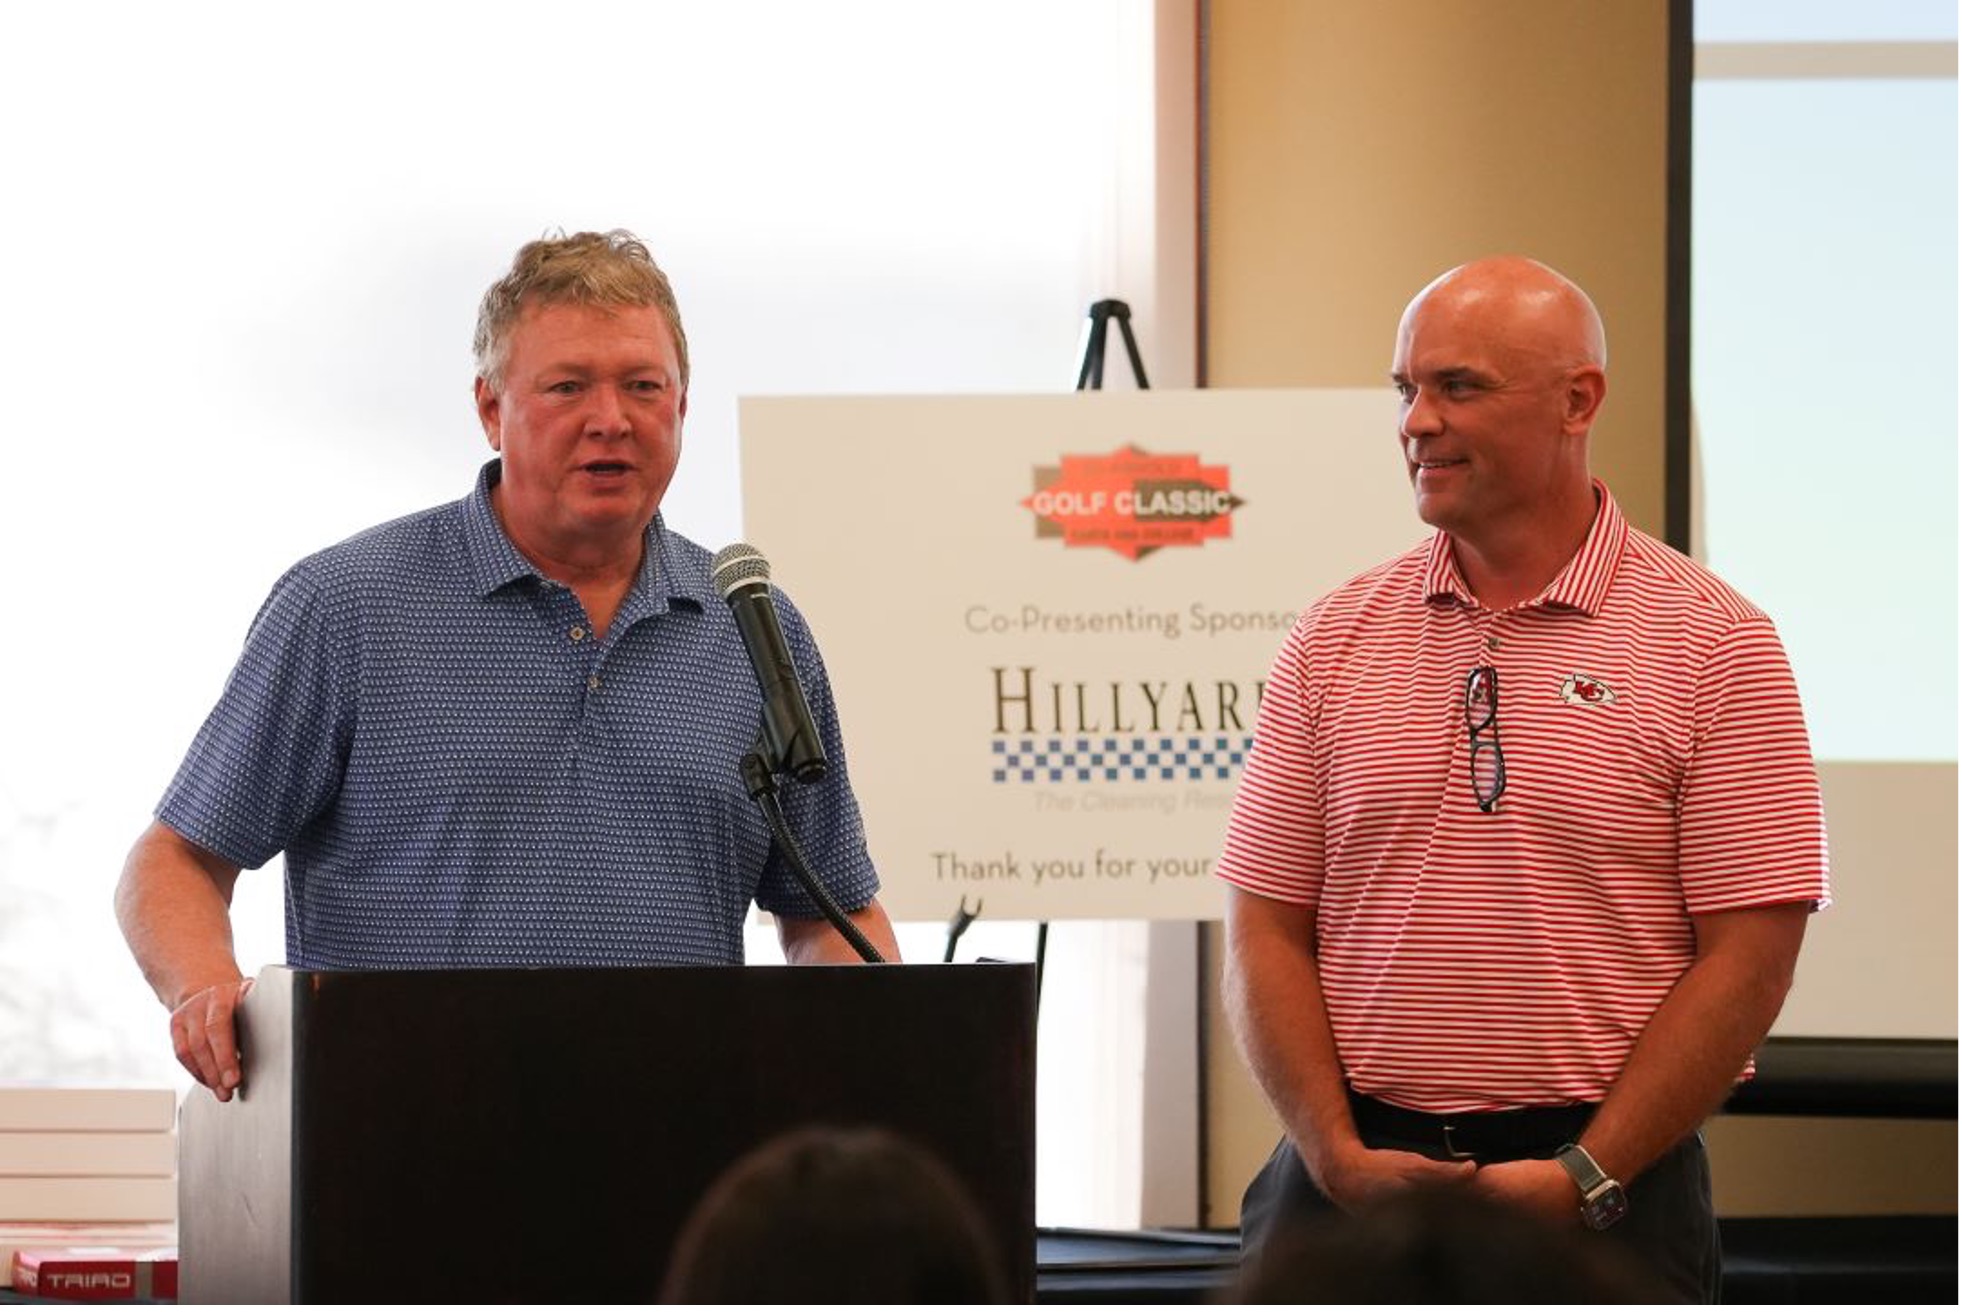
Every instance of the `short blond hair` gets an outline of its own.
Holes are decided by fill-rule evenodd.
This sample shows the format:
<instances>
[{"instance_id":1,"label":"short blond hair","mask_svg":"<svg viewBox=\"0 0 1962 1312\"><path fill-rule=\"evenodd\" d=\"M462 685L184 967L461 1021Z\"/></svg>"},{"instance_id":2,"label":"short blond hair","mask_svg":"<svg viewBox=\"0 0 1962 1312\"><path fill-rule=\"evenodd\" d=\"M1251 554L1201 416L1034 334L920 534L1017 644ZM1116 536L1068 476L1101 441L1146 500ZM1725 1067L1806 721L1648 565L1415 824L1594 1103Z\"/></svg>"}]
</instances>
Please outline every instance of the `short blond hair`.
<instances>
[{"instance_id":1,"label":"short blond hair","mask_svg":"<svg viewBox=\"0 0 1962 1312\"><path fill-rule=\"evenodd\" d=\"M675 342L682 389L686 388L689 376L688 347L672 286L643 243L628 230L616 229L604 233L588 232L544 237L525 244L518 252L508 273L488 289L481 302L472 346L478 374L495 390L501 389L511 329L528 306L570 304L603 307L655 307L664 315Z\"/></svg>"}]
</instances>

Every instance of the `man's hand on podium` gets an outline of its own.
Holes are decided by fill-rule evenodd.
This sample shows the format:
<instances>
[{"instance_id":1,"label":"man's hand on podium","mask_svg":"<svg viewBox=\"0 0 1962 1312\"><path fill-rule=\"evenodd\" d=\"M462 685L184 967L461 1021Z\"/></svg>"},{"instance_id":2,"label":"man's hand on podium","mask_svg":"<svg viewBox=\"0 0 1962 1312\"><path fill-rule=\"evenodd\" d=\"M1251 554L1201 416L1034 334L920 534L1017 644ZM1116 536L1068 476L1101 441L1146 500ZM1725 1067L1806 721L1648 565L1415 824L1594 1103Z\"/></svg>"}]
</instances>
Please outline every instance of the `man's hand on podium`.
<instances>
[{"instance_id":1,"label":"man's hand on podium","mask_svg":"<svg viewBox=\"0 0 1962 1312\"><path fill-rule=\"evenodd\" d=\"M233 951L229 913L232 893L241 868L178 834L160 821L153 821L133 846L115 893L117 919L148 982L171 1014L172 1043L179 1062L221 1101L228 1101L243 1081L232 1015L252 983L243 977Z\"/></svg>"},{"instance_id":2,"label":"man's hand on podium","mask_svg":"<svg viewBox=\"0 0 1962 1312\"><path fill-rule=\"evenodd\" d=\"M172 1011L171 1022L172 1039L178 1061L202 1084L211 1089L218 1102L229 1101L242 1082L242 1064L236 1038L235 1011L254 983L249 977L217 983L193 992Z\"/></svg>"}]
</instances>

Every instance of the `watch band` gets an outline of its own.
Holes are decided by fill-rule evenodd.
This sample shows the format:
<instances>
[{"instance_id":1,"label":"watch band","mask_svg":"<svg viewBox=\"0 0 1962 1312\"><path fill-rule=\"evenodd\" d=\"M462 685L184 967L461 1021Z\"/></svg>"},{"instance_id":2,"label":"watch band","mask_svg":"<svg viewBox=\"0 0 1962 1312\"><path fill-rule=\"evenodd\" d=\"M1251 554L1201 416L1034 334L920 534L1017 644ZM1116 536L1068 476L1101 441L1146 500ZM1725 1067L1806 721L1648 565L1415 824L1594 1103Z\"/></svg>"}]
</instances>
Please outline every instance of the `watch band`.
<instances>
[{"instance_id":1,"label":"watch band","mask_svg":"<svg viewBox=\"0 0 1962 1312\"><path fill-rule=\"evenodd\" d=\"M1623 1218L1628 1211L1628 1202L1622 1185L1604 1172L1588 1152L1577 1143L1570 1143L1557 1151L1555 1158L1572 1179L1582 1195L1581 1213L1584 1223L1594 1230L1605 1230Z\"/></svg>"},{"instance_id":2,"label":"watch band","mask_svg":"<svg viewBox=\"0 0 1962 1312\"><path fill-rule=\"evenodd\" d=\"M1570 1143L1557 1150L1556 1158L1573 1180L1584 1197L1611 1180L1588 1152L1577 1143Z\"/></svg>"}]
</instances>

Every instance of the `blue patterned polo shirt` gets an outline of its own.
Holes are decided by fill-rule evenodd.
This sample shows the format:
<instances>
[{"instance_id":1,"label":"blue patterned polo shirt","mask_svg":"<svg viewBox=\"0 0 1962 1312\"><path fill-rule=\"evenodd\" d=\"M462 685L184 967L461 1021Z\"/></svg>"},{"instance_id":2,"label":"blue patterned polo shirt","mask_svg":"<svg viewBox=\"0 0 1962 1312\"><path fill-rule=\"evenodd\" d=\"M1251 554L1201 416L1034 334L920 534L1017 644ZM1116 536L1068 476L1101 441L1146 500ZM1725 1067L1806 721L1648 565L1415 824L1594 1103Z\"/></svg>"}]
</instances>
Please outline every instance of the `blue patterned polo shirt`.
<instances>
[{"instance_id":1,"label":"blue patterned polo shirt","mask_svg":"<svg viewBox=\"0 0 1962 1312\"><path fill-rule=\"evenodd\" d=\"M794 916L817 916L739 778L739 762L757 738L762 702L731 611L710 586L708 551L652 521L638 578L607 633L597 639L574 592L541 576L505 536L489 502L501 465L491 460L468 498L376 527L300 562L277 583L252 626L241 658L156 812L173 831L245 869L285 851L288 964L304 968L740 963L748 904ZM849 782L831 690L806 622L779 592L784 633L804 679L831 770L817 785L784 784L784 810L812 865L844 908L864 908L878 889Z\"/></svg>"}]
</instances>

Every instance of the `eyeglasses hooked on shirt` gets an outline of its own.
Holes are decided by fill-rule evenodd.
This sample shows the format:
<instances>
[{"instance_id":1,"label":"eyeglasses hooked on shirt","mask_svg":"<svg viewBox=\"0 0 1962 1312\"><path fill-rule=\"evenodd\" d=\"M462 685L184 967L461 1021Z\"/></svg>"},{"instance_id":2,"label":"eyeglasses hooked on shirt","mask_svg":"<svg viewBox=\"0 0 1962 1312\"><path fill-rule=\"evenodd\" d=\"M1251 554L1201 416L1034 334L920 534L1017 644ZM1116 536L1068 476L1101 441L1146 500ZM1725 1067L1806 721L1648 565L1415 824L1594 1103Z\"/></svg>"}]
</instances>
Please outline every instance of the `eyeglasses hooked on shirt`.
<instances>
[{"instance_id":1,"label":"eyeglasses hooked on shirt","mask_svg":"<svg viewBox=\"0 0 1962 1312\"><path fill-rule=\"evenodd\" d=\"M1492 814L1506 788L1506 773L1497 724L1499 704L1498 673L1494 666L1480 665L1470 670L1465 683L1463 707L1470 748L1470 770L1474 796L1481 811Z\"/></svg>"}]
</instances>

